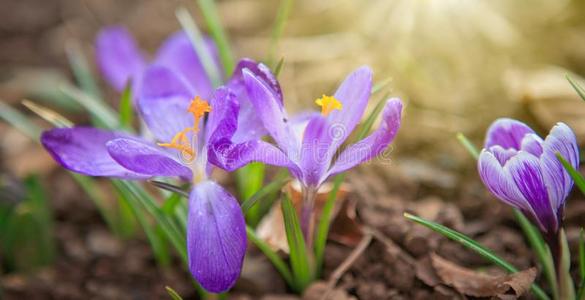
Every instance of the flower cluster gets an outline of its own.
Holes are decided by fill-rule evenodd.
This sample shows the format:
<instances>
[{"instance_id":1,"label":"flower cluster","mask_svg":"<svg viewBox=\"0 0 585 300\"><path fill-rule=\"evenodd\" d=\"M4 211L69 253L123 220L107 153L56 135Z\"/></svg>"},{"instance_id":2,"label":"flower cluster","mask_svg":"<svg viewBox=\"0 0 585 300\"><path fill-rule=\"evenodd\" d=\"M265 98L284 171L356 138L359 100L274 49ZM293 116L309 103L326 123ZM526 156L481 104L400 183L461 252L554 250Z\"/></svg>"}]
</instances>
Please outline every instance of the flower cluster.
<instances>
[{"instance_id":1,"label":"flower cluster","mask_svg":"<svg viewBox=\"0 0 585 300\"><path fill-rule=\"evenodd\" d=\"M389 99L384 107L381 126L365 139L347 147L337 156L337 152L361 119L371 92L372 73L369 68L363 67L349 75L333 96L323 96L316 101L322 112L289 118L284 109L283 96L278 82L267 66L248 59L242 59L223 86L214 88L203 67L202 62L184 32L176 33L166 41L152 60L146 60L129 33L123 28L113 27L103 30L98 36L96 50L99 66L107 81L116 89L121 90L131 81L135 107L149 131L140 136L121 131L112 131L90 127L57 128L44 132L41 139L43 145L56 161L69 170L89 176L102 176L133 180L144 180L154 177L177 177L193 184L189 199L187 242L190 270L195 279L208 291L221 292L231 288L239 276L247 246L245 221L240 207L234 196L211 179L212 170L217 167L232 171L254 161L285 167L309 190L315 190L332 175L345 171L380 154L394 138L400 125L402 104L399 99ZM207 43L212 57L217 58L217 52L212 42ZM262 138L268 134L277 145L265 142ZM220 64L216 58L215 67L219 68Z\"/></svg>"}]
</instances>

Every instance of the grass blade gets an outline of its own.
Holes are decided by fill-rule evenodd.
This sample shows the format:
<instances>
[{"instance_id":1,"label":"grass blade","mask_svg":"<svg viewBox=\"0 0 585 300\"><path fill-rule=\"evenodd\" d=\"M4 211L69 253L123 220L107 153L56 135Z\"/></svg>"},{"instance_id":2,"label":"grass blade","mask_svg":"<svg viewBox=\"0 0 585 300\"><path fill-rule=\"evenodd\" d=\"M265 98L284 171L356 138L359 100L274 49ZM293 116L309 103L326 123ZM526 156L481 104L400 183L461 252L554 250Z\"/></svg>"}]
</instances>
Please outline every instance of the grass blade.
<instances>
[{"instance_id":1,"label":"grass blade","mask_svg":"<svg viewBox=\"0 0 585 300\"><path fill-rule=\"evenodd\" d=\"M168 286L164 287L171 298L173 300L183 300L183 299L175 290Z\"/></svg>"},{"instance_id":2,"label":"grass blade","mask_svg":"<svg viewBox=\"0 0 585 300\"><path fill-rule=\"evenodd\" d=\"M274 58L275 56L278 43L284 31L285 26L293 4L293 0L282 0L278 9L274 23L272 32L271 37L269 49L267 57L267 64L271 66L273 65Z\"/></svg>"},{"instance_id":3,"label":"grass blade","mask_svg":"<svg viewBox=\"0 0 585 300\"><path fill-rule=\"evenodd\" d=\"M129 80L125 87L120 99L119 110L119 121L122 127L127 129L131 129L133 121L134 114L133 99L134 95L132 95L132 84Z\"/></svg>"},{"instance_id":4,"label":"grass blade","mask_svg":"<svg viewBox=\"0 0 585 300\"><path fill-rule=\"evenodd\" d=\"M48 122L52 124L57 127L72 127L74 124L70 121L61 115L52 110L28 100L22 100L22 104L30 110Z\"/></svg>"},{"instance_id":5,"label":"grass blade","mask_svg":"<svg viewBox=\"0 0 585 300\"><path fill-rule=\"evenodd\" d=\"M285 171L275 176L271 183L270 183L250 197L242 202L241 206L244 213L245 214L261 200L267 196L281 189L288 180L288 172Z\"/></svg>"},{"instance_id":6,"label":"grass blade","mask_svg":"<svg viewBox=\"0 0 585 300\"><path fill-rule=\"evenodd\" d=\"M567 73L566 78L581 98L583 100L585 100L585 89L579 84L575 81L574 81Z\"/></svg>"},{"instance_id":7,"label":"grass blade","mask_svg":"<svg viewBox=\"0 0 585 300\"><path fill-rule=\"evenodd\" d=\"M111 129L118 128L119 126L118 114L109 106L97 98L69 84L65 84L61 86L61 90L66 96L70 97L76 101L90 113L94 117L96 125Z\"/></svg>"},{"instance_id":8,"label":"grass blade","mask_svg":"<svg viewBox=\"0 0 585 300\"><path fill-rule=\"evenodd\" d=\"M233 71L235 64L233 56L227 37L221 24L214 0L198 0L197 2L204 18L206 24L218 48L220 59L224 68L224 73L226 77L229 77Z\"/></svg>"},{"instance_id":9,"label":"grass blade","mask_svg":"<svg viewBox=\"0 0 585 300\"><path fill-rule=\"evenodd\" d=\"M442 225L413 215L408 213L404 213L404 216L409 220L413 221L426 227L450 239L459 243L469 249L477 253L484 258L502 268L508 272L514 273L519 271L512 265L492 252L492 251L484 247L472 239L463 234ZM543 290L537 284L532 284L531 290L538 299L544 300L549 298Z\"/></svg>"},{"instance_id":10,"label":"grass blade","mask_svg":"<svg viewBox=\"0 0 585 300\"><path fill-rule=\"evenodd\" d=\"M286 234L288 243L290 250L290 261L294 278L294 289L301 294L308 285L309 285L313 278L307 249L296 211L291 201L285 193L281 204Z\"/></svg>"},{"instance_id":11,"label":"grass blade","mask_svg":"<svg viewBox=\"0 0 585 300\"><path fill-rule=\"evenodd\" d=\"M82 90L96 98L101 98L102 96L97 83L92 73L87 60L80 47L77 43L73 42L69 42L65 48L68 59L75 78Z\"/></svg>"},{"instance_id":12,"label":"grass blade","mask_svg":"<svg viewBox=\"0 0 585 300\"><path fill-rule=\"evenodd\" d=\"M528 240L531 247L534 251L540 263L553 295L557 298L558 288L556 277L556 273L552 256L550 250L544 241L542 236L538 230L518 209L514 209L513 211L519 225L522 229L524 234Z\"/></svg>"},{"instance_id":13,"label":"grass blade","mask_svg":"<svg viewBox=\"0 0 585 300\"><path fill-rule=\"evenodd\" d=\"M292 275L290 270L284 261L280 257L277 253L272 250L268 244L267 244L258 237L256 235L253 229L246 225L246 231L248 239L259 249L263 252L263 253L270 261L290 287L294 287L294 283Z\"/></svg>"},{"instance_id":14,"label":"grass blade","mask_svg":"<svg viewBox=\"0 0 585 300\"><path fill-rule=\"evenodd\" d=\"M4 100L0 99L0 119L3 119L7 123L18 129L26 135L33 140L38 141L39 138L42 131L42 129L32 122L22 113L8 105L4 103Z\"/></svg>"},{"instance_id":15,"label":"grass blade","mask_svg":"<svg viewBox=\"0 0 585 300\"><path fill-rule=\"evenodd\" d=\"M180 23L183 29L187 34L193 46L195 51L200 58L205 71L214 86L219 86L222 82L220 73L214 60L196 23L186 8L182 7L176 10L176 16Z\"/></svg>"},{"instance_id":16,"label":"grass blade","mask_svg":"<svg viewBox=\"0 0 585 300\"><path fill-rule=\"evenodd\" d=\"M579 282L580 282L577 295L577 300L581 300L585 299L585 233L583 229L583 228L580 229L579 242Z\"/></svg>"},{"instance_id":17,"label":"grass blade","mask_svg":"<svg viewBox=\"0 0 585 300\"><path fill-rule=\"evenodd\" d=\"M261 190L263 185L265 172L265 166L263 163L253 162L238 170L235 172L236 179L236 183L240 197L240 199L248 199ZM252 206L247 209L246 220L254 226L259 220L259 206Z\"/></svg>"},{"instance_id":18,"label":"grass blade","mask_svg":"<svg viewBox=\"0 0 585 300\"><path fill-rule=\"evenodd\" d=\"M274 71L273 71L275 78L279 78L278 77L281 72L284 65L284 57L282 57L274 68Z\"/></svg>"},{"instance_id":19,"label":"grass blade","mask_svg":"<svg viewBox=\"0 0 585 300\"><path fill-rule=\"evenodd\" d=\"M585 195L585 178L576 170L573 167L564 157L562 157L560 153L556 153L556 156L559 160L565 169L569 174L574 181L576 185L583 195Z\"/></svg>"},{"instance_id":20,"label":"grass blade","mask_svg":"<svg viewBox=\"0 0 585 300\"><path fill-rule=\"evenodd\" d=\"M480 153L476 146L462 133L457 133L456 138L457 136L458 141L460 142L473 158L478 159Z\"/></svg>"},{"instance_id":21,"label":"grass blade","mask_svg":"<svg viewBox=\"0 0 585 300\"><path fill-rule=\"evenodd\" d=\"M567 238L564 229L561 228L560 231L559 239L561 250L561 256L559 270L559 299L576 299L575 296L574 284L570 272L570 267L571 263L570 258L570 251Z\"/></svg>"}]
</instances>

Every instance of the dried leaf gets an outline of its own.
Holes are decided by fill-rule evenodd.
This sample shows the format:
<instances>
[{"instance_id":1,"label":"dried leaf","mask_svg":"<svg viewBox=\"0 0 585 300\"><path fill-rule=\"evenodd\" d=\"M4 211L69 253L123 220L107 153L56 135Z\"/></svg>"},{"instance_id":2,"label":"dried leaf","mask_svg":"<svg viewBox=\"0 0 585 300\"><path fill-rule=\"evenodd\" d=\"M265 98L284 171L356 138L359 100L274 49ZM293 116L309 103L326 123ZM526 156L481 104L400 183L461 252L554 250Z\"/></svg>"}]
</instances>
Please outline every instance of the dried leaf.
<instances>
[{"instance_id":1,"label":"dried leaf","mask_svg":"<svg viewBox=\"0 0 585 300\"><path fill-rule=\"evenodd\" d=\"M461 293L467 295L477 297L507 297L511 295L518 297L528 291L536 276L536 268L531 268L517 273L500 276L493 276L476 272L476 271L461 267L440 257L439 255L431 254L431 262L437 274L441 279L444 284L451 286Z\"/></svg>"}]
</instances>

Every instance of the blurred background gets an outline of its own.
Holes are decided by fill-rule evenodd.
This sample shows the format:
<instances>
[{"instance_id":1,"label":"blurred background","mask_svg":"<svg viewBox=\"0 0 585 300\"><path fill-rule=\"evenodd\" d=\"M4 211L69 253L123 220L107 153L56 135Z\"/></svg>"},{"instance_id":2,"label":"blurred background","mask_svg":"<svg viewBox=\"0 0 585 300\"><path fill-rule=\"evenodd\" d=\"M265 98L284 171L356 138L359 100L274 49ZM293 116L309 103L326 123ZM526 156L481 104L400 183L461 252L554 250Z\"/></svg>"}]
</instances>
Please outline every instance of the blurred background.
<instances>
[{"instance_id":1,"label":"blurred background","mask_svg":"<svg viewBox=\"0 0 585 300\"><path fill-rule=\"evenodd\" d=\"M382 169L429 182L449 195L458 193L457 179L473 172L474 164L455 138L456 133L463 132L479 145L487 127L496 117L519 117L545 134L555 122L563 120L573 128L582 142L585 137L585 107L564 76L570 73L577 81L585 71L585 2L577 0L466 1L462 0L300 0L294 1L283 35L275 49L270 50L272 29L280 3L273 0L221 0L218 4L221 19L231 41L236 57L250 57L258 60L285 61L280 77L288 110L298 112L314 108L313 100L324 93L331 94L339 82L352 70L364 64L371 66L377 83L387 82L382 92L373 97L370 110L382 95L401 96L407 103L403 125L395 145L394 165ZM93 58L93 42L97 31L105 25L120 24L127 26L147 53L153 53L167 35L181 28L174 14L177 7L186 6L205 31L205 25L194 1L143 0L1 0L0 6L0 102L26 114L42 127L50 126L22 106L21 99L33 99L80 123L87 123L87 116L77 107L59 97L59 83L72 78L67 55L68 49L80 48L89 60L89 67L97 74ZM30 196L31 191L49 197L57 223L73 218L78 228L57 228L54 234L61 239L71 238L73 242L56 247L92 266L93 270L108 272L116 268L116 263L147 255L148 247L123 248L107 234L105 227L89 231L83 226L99 217L87 208L92 206L90 202L76 200L79 190L38 145L7 124L0 122L0 202L9 203L39 198ZM138 274L132 279L146 286L154 282L182 282L176 285L190 286L179 272L169 271L153 279ZM72 272L66 276L76 277L74 260L57 270L39 274L36 282L47 287L64 272ZM38 264L18 257L9 258L0 249L0 273ZM29 286L22 277L5 277L1 283L13 290ZM120 259L102 266L100 261L90 259L92 251ZM48 211L43 203L31 202L20 215L36 210ZM101 82L109 102L117 106L118 95ZM40 262L51 261L54 245L39 242L43 247L49 247ZM31 225L32 235L41 237L50 227ZM63 295L77 297L77 286L73 283ZM39 220L19 220L11 226L21 227ZM83 288L99 291L103 288L98 281ZM130 265L139 273L153 269ZM40 185L38 176L48 179ZM26 243L35 250L39 245ZM24 249L16 244L11 244L13 248Z\"/></svg>"}]
</instances>

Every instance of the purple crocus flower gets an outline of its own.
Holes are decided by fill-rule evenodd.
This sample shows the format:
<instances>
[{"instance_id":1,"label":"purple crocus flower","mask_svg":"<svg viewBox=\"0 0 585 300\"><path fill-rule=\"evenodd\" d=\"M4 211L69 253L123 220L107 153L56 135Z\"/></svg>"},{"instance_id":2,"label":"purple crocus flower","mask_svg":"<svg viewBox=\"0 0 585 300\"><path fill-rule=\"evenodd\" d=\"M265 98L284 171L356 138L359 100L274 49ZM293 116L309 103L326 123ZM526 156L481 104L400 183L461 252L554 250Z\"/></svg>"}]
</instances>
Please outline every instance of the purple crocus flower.
<instances>
[{"instance_id":1,"label":"purple crocus flower","mask_svg":"<svg viewBox=\"0 0 585 300\"><path fill-rule=\"evenodd\" d=\"M285 112L282 102L282 94L271 87L260 77L250 70L243 69L243 77L251 103L266 129L275 142L276 146L260 140L237 143L229 139L229 135L225 135L222 140L214 141L215 151L210 151L210 159L215 164L229 170L234 170L252 161L258 161L273 165L287 167L293 176L297 178L303 186L305 198L301 215L301 225L306 237L309 241L311 216L315 192L330 176L343 172L382 153L392 141L400 127L402 104L399 99L389 99L384 107L381 126L366 138L348 147L336 157L337 151L359 122L365 110L371 92L372 80L372 72L368 67L362 67L350 74L341 85L333 96L325 96L315 101L322 109L321 114L316 113L309 116L305 127L300 130L296 129Z\"/></svg>"},{"instance_id":2,"label":"purple crocus flower","mask_svg":"<svg viewBox=\"0 0 585 300\"><path fill-rule=\"evenodd\" d=\"M543 140L530 128L525 124L516 120L503 118L495 121L488 130L484 148L481 152L478 162L478 168L481 179L487 187L497 198L521 211L536 222L541 230L548 235L553 236L557 233L562 221L564 204L573 184L573 180L556 157L556 153L560 153L573 167L577 168L579 163L579 154L575 134L565 123L557 123L551 130L548 136Z\"/></svg>"},{"instance_id":3,"label":"purple crocus flower","mask_svg":"<svg viewBox=\"0 0 585 300\"><path fill-rule=\"evenodd\" d=\"M247 60L242 60L227 85L216 90L212 95L210 103L198 96L193 98L197 90L183 77L164 65L151 65L144 70L142 83L137 102L138 109L145 123L158 143L122 132L88 127L58 128L44 132L41 137L42 144L61 165L70 170L84 175L144 180L155 176L178 177L193 182L193 188L190 193L187 238L190 272L207 291L222 292L232 287L239 276L247 246L244 217L236 199L218 184L209 179L213 167L207 159L212 141L222 139L227 134L231 136L237 135L241 141L256 140L263 130L251 130L253 124L259 124L256 116L246 111L246 107L251 105L242 87L242 70L244 66L275 89L279 89L276 81L263 65ZM246 123L242 128L249 131L241 133L237 131L239 114L241 122ZM206 122L203 116L209 112Z\"/></svg>"},{"instance_id":4,"label":"purple crocus flower","mask_svg":"<svg viewBox=\"0 0 585 300\"><path fill-rule=\"evenodd\" d=\"M167 67L184 80L190 83L200 97L209 98L213 90L213 85L205 70L186 33L181 31L170 36L161 46L153 59L148 59L140 49L132 36L125 27L118 26L110 26L101 30L96 39L96 60L100 69L106 80L115 90L122 91L129 80L133 81L132 89L135 96L140 91L141 79L144 72L150 64L154 64ZM217 50L214 44L210 39L206 39L208 50L214 59L215 65L218 71L220 68Z\"/></svg>"}]
</instances>

